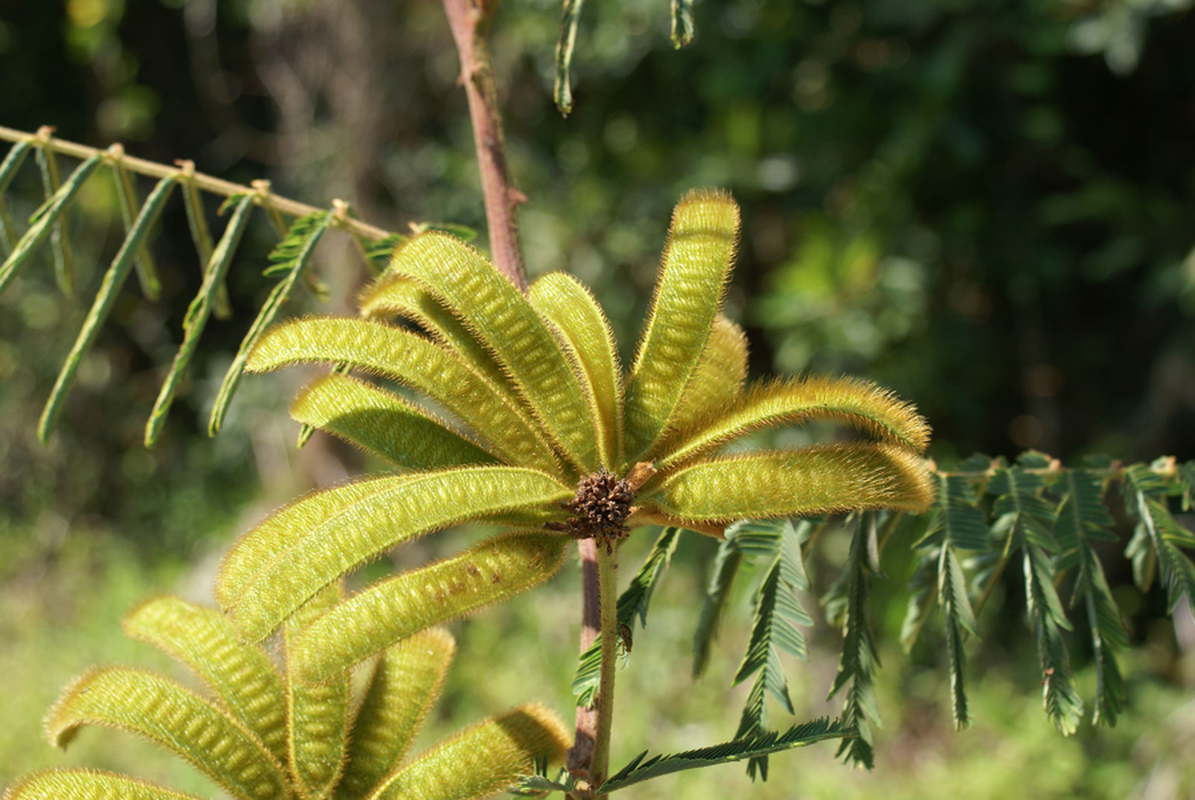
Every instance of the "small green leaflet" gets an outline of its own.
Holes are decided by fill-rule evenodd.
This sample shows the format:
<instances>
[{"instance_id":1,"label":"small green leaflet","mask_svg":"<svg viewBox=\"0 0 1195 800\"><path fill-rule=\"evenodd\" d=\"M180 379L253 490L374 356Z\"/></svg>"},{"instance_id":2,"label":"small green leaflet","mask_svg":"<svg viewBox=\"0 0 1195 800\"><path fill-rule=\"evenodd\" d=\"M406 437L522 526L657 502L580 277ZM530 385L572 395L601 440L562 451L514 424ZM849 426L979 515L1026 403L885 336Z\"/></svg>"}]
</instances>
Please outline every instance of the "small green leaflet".
<instances>
[{"instance_id":1,"label":"small green leaflet","mask_svg":"<svg viewBox=\"0 0 1195 800\"><path fill-rule=\"evenodd\" d=\"M850 735L837 720L821 718L793 726L783 733L769 732L733 740L725 743L669 755L660 755L647 758L647 750L640 754L622 769L607 780L599 789L599 793L612 792L652 778L681 771L748 759L763 759L769 754L829 739L841 738Z\"/></svg>"},{"instance_id":2,"label":"small green leaflet","mask_svg":"<svg viewBox=\"0 0 1195 800\"><path fill-rule=\"evenodd\" d=\"M825 606L838 590L845 590L846 606L842 619L844 638L837 675L826 699L831 699L849 685L841 718L844 728L855 734L841 743L837 755L850 762L871 768L874 761L870 724L880 727L881 721L874 692L874 674L880 664L871 627L869 601L869 560L867 542L872 535L870 530L875 524L875 514L867 513L856 518L848 558L843 577L822 601Z\"/></svg>"},{"instance_id":3,"label":"small green leaflet","mask_svg":"<svg viewBox=\"0 0 1195 800\"><path fill-rule=\"evenodd\" d=\"M647 613L652 595L664 571L668 566L679 542L680 528L672 527L664 529L637 573L617 601L617 618L623 637L623 646L629 654L636 615L639 619L641 627L646 627ZM580 658L572 685L572 689L578 706L585 707L590 705L598 688L600 676L600 640L597 640Z\"/></svg>"}]
</instances>

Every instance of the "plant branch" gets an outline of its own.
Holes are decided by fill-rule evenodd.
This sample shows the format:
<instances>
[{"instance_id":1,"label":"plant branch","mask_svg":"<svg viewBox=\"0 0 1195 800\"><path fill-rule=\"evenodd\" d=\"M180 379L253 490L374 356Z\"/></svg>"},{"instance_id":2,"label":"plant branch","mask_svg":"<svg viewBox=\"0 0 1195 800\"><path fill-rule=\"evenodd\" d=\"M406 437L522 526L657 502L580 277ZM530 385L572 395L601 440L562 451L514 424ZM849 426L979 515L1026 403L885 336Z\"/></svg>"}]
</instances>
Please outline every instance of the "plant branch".
<instances>
[{"instance_id":1,"label":"plant branch","mask_svg":"<svg viewBox=\"0 0 1195 800\"><path fill-rule=\"evenodd\" d=\"M578 799L599 797L593 791L607 778L613 704L617 638L618 634L617 621L616 551L607 552L596 544L594 538L579 541L583 583L583 606L580 651L584 654L600 636L601 651L599 687L590 706L577 707L575 742L568 754L567 767L574 777L585 784L584 792L577 794Z\"/></svg>"},{"instance_id":2,"label":"plant branch","mask_svg":"<svg viewBox=\"0 0 1195 800\"><path fill-rule=\"evenodd\" d=\"M45 125L35 134L0 126L0 141L20 142L29 141L37 147L83 160L102 153L106 160L131 172L157 178L178 175L183 182L210 193L225 196L248 194L255 196L255 202L271 212L279 212L297 217L327 210L273 194L268 191L268 181L254 181L254 186L245 186L194 171L194 162L179 160L173 166L126 155L118 145L103 150L52 137L53 128ZM347 206L340 201L333 201L337 210L333 224L354 235L377 242L393 232L360 221L347 214Z\"/></svg>"},{"instance_id":3,"label":"plant branch","mask_svg":"<svg viewBox=\"0 0 1195 800\"><path fill-rule=\"evenodd\" d=\"M485 38L492 16L498 5L497 0L442 0L461 61L461 83L465 90L472 122L486 210L492 260L495 266L523 291L527 290L517 219L517 207L528 200L513 184L509 171L494 73Z\"/></svg>"}]
</instances>

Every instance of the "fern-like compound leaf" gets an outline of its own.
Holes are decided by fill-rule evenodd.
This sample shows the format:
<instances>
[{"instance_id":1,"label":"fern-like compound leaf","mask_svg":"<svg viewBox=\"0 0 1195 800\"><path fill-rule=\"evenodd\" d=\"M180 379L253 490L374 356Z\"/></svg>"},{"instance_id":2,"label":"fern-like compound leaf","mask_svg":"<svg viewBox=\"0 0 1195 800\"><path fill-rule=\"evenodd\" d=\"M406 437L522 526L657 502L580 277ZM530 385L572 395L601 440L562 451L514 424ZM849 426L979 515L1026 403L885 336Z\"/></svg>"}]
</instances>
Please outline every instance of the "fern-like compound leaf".
<instances>
[{"instance_id":1,"label":"fern-like compound leaf","mask_svg":"<svg viewBox=\"0 0 1195 800\"><path fill-rule=\"evenodd\" d=\"M497 462L496 458L476 443L448 427L445 422L394 394L355 378L333 374L318 380L303 390L296 398L291 408L291 416L299 422L336 435L373 453L402 469L421 470Z\"/></svg>"},{"instance_id":2,"label":"fern-like compound leaf","mask_svg":"<svg viewBox=\"0 0 1195 800\"><path fill-rule=\"evenodd\" d=\"M1091 636L1097 677L1096 706L1093 716L1093 723L1114 726L1127 698L1127 688L1116 657L1116 649L1128 648L1128 633L1124 626L1123 619L1109 587L1100 562L1091 548L1083 550L1080 582L1086 584L1084 597Z\"/></svg>"},{"instance_id":3,"label":"fern-like compound leaf","mask_svg":"<svg viewBox=\"0 0 1195 800\"><path fill-rule=\"evenodd\" d=\"M960 730L971 725L965 688L965 671L964 634L978 636L978 628L967 592L965 575L952 547L948 543L940 547L938 570L938 593L944 619L951 680L952 712L956 729Z\"/></svg>"},{"instance_id":4,"label":"fern-like compound leaf","mask_svg":"<svg viewBox=\"0 0 1195 800\"><path fill-rule=\"evenodd\" d=\"M329 680L375 653L422 630L513 597L545 582L560 569L568 539L559 535L530 532L498 535L456 556L384 580L351 597L311 623L295 640L293 671L300 680L314 683Z\"/></svg>"},{"instance_id":5,"label":"fern-like compound leaf","mask_svg":"<svg viewBox=\"0 0 1195 800\"><path fill-rule=\"evenodd\" d=\"M711 647L716 638L734 580L743 562L743 553L732 538L720 543L706 591L693 641L693 660L692 677L700 677L708 666Z\"/></svg>"},{"instance_id":6,"label":"fern-like compound leaf","mask_svg":"<svg viewBox=\"0 0 1195 800\"><path fill-rule=\"evenodd\" d=\"M681 397L671 425L675 431L694 430L697 422L740 400L747 375L748 342L742 328L719 313L715 320L701 357Z\"/></svg>"},{"instance_id":7,"label":"fern-like compound leaf","mask_svg":"<svg viewBox=\"0 0 1195 800\"><path fill-rule=\"evenodd\" d=\"M681 529L670 527L663 530L637 572L619 598L617 603L619 622L630 625L637 616L641 627L646 627L648 613L652 596L664 572L669 566L679 544Z\"/></svg>"},{"instance_id":8,"label":"fern-like compound leaf","mask_svg":"<svg viewBox=\"0 0 1195 800\"><path fill-rule=\"evenodd\" d=\"M1043 681L1043 706L1057 729L1067 736L1076 730L1082 714L1083 704L1073 683L1068 653L1060 630L1071 626L1064 616L1053 585L1053 567L1046 552L1027 538L1022 546L1028 611L1030 624L1035 636Z\"/></svg>"},{"instance_id":9,"label":"fern-like compound leaf","mask_svg":"<svg viewBox=\"0 0 1195 800\"><path fill-rule=\"evenodd\" d=\"M758 671L763 669L764 688L785 706L789 713L793 713L793 707L787 689L787 682L779 660L781 652L802 660L807 660L807 649L804 637L796 626L812 626L812 620L797 601L793 593L798 589L808 589L807 585L796 585L782 578L782 573L804 575L803 567L786 566L785 562L793 559L800 560L799 546L780 546L755 597L755 612L750 641L746 652L733 680L733 685L739 684Z\"/></svg>"},{"instance_id":10,"label":"fern-like compound leaf","mask_svg":"<svg viewBox=\"0 0 1195 800\"><path fill-rule=\"evenodd\" d=\"M529 299L536 309L554 323L564 336L583 376L599 431L599 456L601 465L612 470L618 469L622 451L623 389L622 374L612 328L604 312L588 289L573 277L564 273L550 273L536 280L529 289Z\"/></svg>"},{"instance_id":11,"label":"fern-like compound leaf","mask_svg":"<svg viewBox=\"0 0 1195 800\"><path fill-rule=\"evenodd\" d=\"M364 255L371 265L371 269L375 275L381 275L385 270L393 256L394 251L400 246L409 240L408 236L396 233L391 233L381 239L376 241L364 243Z\"/></svg>"},{"instance_id":12,"label":"fern-like compound leaf","mask_svg":"<svg viewBox=\"0 0 1195 800\"><path fill-rule=\"evenodd\" d=\"M1182 507L1185 512L1195 507L1195 461L1190 461L1178 466L1177 471L1179 482L1182 488L1183 496Z\"/></svg>"},{"instance_id":13,"label":"fern-like compound leaf","mask_svg":"<svg viewBox=\"0 0 1195 800\"><path fill-rule=\"evenodd\" d=\"M447 350L411 332L364 320L337 318L309 318L280 324L269 330L251 353L245 368L258 373L303 363L344 363L391 378L432 397L472 428L509 463L538 468L555 475L560 469L552 450L536 423L501 389Z\"/></svg>"},{"instance_id":14,"label":"fern-like compound leaf","mask_svg":"<svg viewBox=\"0 0 1195 800\"><path fill-rule=\"evenodd\" d=\"M550 763L558 763L571 743L569 732L552 711L535 704L528 704L499 717L489 719L443 741L414 761L387 776L379 789L370 794L368 800L479 800L514 786L522 777L532 774L538 759L545 759Z\"/></svg>"},{"instance_id":15,"label":"fern-like compound leaf","mask_svg":"<svg viewBox=\"0 0 1195 800\"><path fill-rule=\"evenodd\" d=\"M898 400L888 391L860 379L815 377L760 384L751 389L744 398L706 417L704 425L695 429L679 429L663 441L658 449L657 469L664 469L689 461L719 446L756 430L777 425L827 420L850 426L879 439L920 452L929 442L929 429L924 420L910 405Z\"/></svg>"},{"instance_id":16,"label":"fern-like compound leaf","mask_svg":"<svg viewBox=\"0 0 1195 800\"><path fill-rule=\"evenodd\" d=\"M844 640L837 673L827 698L831 698L847 688L841 722L845 729L855 734L842 740L837 755L847 761L871 768L874 761L870 726L882 727L874 689L875 674L879 661L871 625L868 546L867 541L874 523L874 514L854 524L842 589L845 595L846 604L842 619Z\"/></svg>"},{"instance_id":17,"label":"fern-like compound leaf","mask_svg":"<svg viewBox=\"0 0 1195 800\"><path fill-rule=\"evenodd\" d=\"M249 548L234 547L225 560L234 572L248 572L235 563L243 557L256 561L263 549L273 554L238 595L229 596L232 614L245 641L260 641L321 588L393 546L452 525L537 507L560 518L558 506L573 494L547 475L533 470L503 467L472 467L387 478L369 482L376 492L366 495L307 531L279 533L277 526L259 528L247 538L259 540Z\"/></svg>"},{"instance_id":18,"label":"fern-like compound leaf","mask_svg":"<svg viewBox=\"0 0 1195 800\"><path fill-rule=\"evenodd\" d=\"M375 666L368 688L354 722L345 773L336 791L336 800L360 800L378 787L382 779L401 763L412 741L440 694L446 674L455 654L455 642L444 629L433 628L420 632L385 650Z\"/></svg>"},{"instance_id":19,"label":"fern-like compound leaf","mask_svg":"<svg viewBox=\"0 0 1195 800\"><path fill-rule=\"evenodd\" d=\"M1189 599L1195 597L1195 566L1181 548L1195 548L1195 537L1175 520L1164 503L1152 497L1145 497L1138 502L1142 512L1138 526L1145 529L1162 569L1167 591L1168 606L1172 611L1185 593Z\"/></svg>"},{"instance_id":20,"label":"fern-like compound leaf","mask_svg":"<svg viewBox=\"0 0 1195 800\"><path fill-rule=\"evenodd\" d=\"M946 545L955 550L983 552L989 548L987 521L983 512L976 506L977 498L969 483L959 475L938 476L938 497L934 516L927 533L931 534L939 530L943 532Z\"/></svg>"},{"instance_id":21,"label":"fern-like compound leaf","mask_svg":"<svg viewBox=\"0 0 1195 800\"><path fill-rule=\"evenodd\" d=\"M296 642L313 620L337 606L343 595L342 585L338 582L325 587L283 624L282 649L286 672L286 703L288 726L289 767L293 784L301 798L316 800L328 797L337 783L345 766L349 731L351 682L349 673L335 676L315 686L298 680Z\"/></svg>"},{"instance_id":22,"label":"fern-like compound leaf","mask_svg":"<svg viewBox=\"0 0 1195 800\"><path fill-rule=\"evenodd\" d=\"M888 508L922 512L934 499L934 487L922 460L906 448L882 444L818 445L793 451L773 451L715 459L686 466L668 476L656 489L644 493L643 503L655 503L662 512L682 521L722 522L744 517L760 518L810 515L855 509Z\"/></svg>"},{"instance_id":23,"label":"fern-like compound leaf","mask_svg":"<svg viewBox=\"0 0 1195 800\"><path fill-rule=\"evenodd\" d=\"M164 596L152 599L138 606L125 617L122 627L129 636L152 644L188 666L208 685L233 716L256 735L281 763L287 759L287 726L282 678L263 649L241 645L231 623L225 616L213 610L197 606L175 597Z\"/></svg>"},{"instance_id":24,"label":"fern-like compound leaf","mask_svg":"<svg viewBox=\"0 0 1195 800\"><path fill-rule=\"evenodd\" d=\"M584 475L596 470L598 463L595 421L585 395L561 345L525 295L476 250L452 236L430 233L416 237L396 252L391 268L394 273L408 275L422 283L477 337L506 372L539 421L570 462Z\"/></svg>"},{"instance_id":25,"label":"fern-like compound leaf","mask_svg":"<svg viewBox=\"0 0 1195 800\"><path fill-rule=\"evenodd\" d=\"M245 364L251 351L266 329L271 325L288 298L296 283L307 271L317 245L333 221L333 212L315 212L295 220L284 238L268 256L272 264L265 274L283 273L283 277L270 293L242 342L222 381L209 420L209 434L214 436L221 428L228 408L242 378Z\"/></svg>"},{"instance_id":26,"label":"fern-like compound leaf","mask_svg":"<svg viewBox=\"0 0 1195 800\"><path fill-rule=\"evenodd\" d=\"M382 321L389 317L396 316L415 324L440 344L456 352L460 358L496 385L513 394L509 379L480 341L419 282L405 275L397 275L388 272L364 290L358 300L360 313L367 318Z\"/></svg>"},{"instance_id":27,"label":"fern-like compound leaf","mask_svg":"<svg viewBox=\"0 0 1195 800\"><path fill-rule=\"evenodd\" d=\"M176 683L146 671L122 668L99 668L86 673L70 685L49 713L45 722L45 732L51 744L65 747L82 725L96 725L134 732L182 757L239 800L284 800L289 794L282 766L259 739L224 712Z\"/></svg>"},{"instance_id":28,"label":"fern-like compound leaf","mask_svg":"<svg viewBox=\"0 0 1195 800\"><path fill-rule=\"evenodd\" d=\"M646 750L603 783L598 792L612 792L649 779L685 770L750 759L831 739L841 738L850 734L838 721L821 718L796 725L781 733L768 732L753 736L740 738L725 743L669 755L661 755L648 758Z\"/></svg>"},{"instance_id":29,"label":"fern-like compound leaf","mask_svg":"<svg viewBox=\"0 0 1195 800\"><path fill-rule=\"evenodd\" d=\"M678 546L681 528L670 527L663 530L639 569L617 601L616 612L623 648L628 655L633 644L633 635L636 617L642 627L646 627L646 621L652 595ZM599 688L601 660L601 642L599 638L581 655L571 688L578 707L590 707Z\"/></svg>"},{"instance_id":30,"label":"fern-like compound leaf","mask_svg":"<svg viewBox=\"0 0 1195 800\"><path fill-rule=\"evenodd\" d=\"M0 295L2 295L27 260L46 239L59 221L85 182L103 162L103 154L97 154L84 161L71 175L35 213L30 221L30 226L0 267Z\"/></svg>"},{"instance_id":31,"label":"fern-like compound leaf","mask_svg":"<svg viewBox=\"0 0 1195 800\"><path fill-rule=\"evenodd\" d=\"M166 177L161 180L147 199L107 272L72 348L66 359L39 420L38 436L44 443L52 430L84 357L94 343L104 322L113 308L120 290L127 277L136 254L141 249L150 229L160 213L176 181L175 177Z\"/></svg>"},{"instance_id":32,"label":"fern-like compound leaf","mask_svg":"<svg viewBox=\"0 0 1195 800\"><path fill-rule=\"evenodd\" d=\"M937 584L938 566L940 554L936 547L914 549L916 565L906 587L910 593L907 602L905 616L903 620L900 635L900 644L906 654L911 651L938 597Z\"/></svg>"},{"instance_id":33,"label":"fern-like compound leaf","mask_svg":"<svg viewBox=\"0 0 1195 800\"><path fill-rule=\"evenodd\" d=\"M224 280L248 222L253 206L253 195L244 195L236 199L234 211L205 271L205 279L184 318L184 337L170 369L163 383L146 426L145 445L151 448L159 435L178 386L180 384L216 302L216 295Z\"/></svg>"},{"instance_id":34,"label":"fern-like compound leaf","mask_svg":"<svg viewBox=\"0 0 1195 800\"><path fill-rule=\"evenodd\" d=\"M2 800L93 800L203 800L197 796L174 791L162 786L116 773L87 769L56 769L34 773L20 778L8 788L2 796Z\"/></svg>"},{"instance_id":35,"label":"fern-like compound leaf","mask_svg":"<svg viewBox=\"0 0 1195 800\"><path fill-rule=\"evenodd\" d=\"M729 281L739 233L740 217L738 206L728 193L707 190L691 192L681 199L675 210L651 306L628 383L626 393L626 434L628 463L635 463L671 423L685 387L699 362Z\"/></svg>"},{"instance_id":36,"label":"fern-like compound leaf","mask_svg":"<svg viewBox=\"0 0 1195 800\"><path fill-rule=\"evenodd\" d=\"M1076 567L1076 576L1071 606L1083 600L1091 637L1097 681L1096 702L1093 719L1096 724L1114 725L1126 699L1126 687L1118 665L1115 650L1128 647L1128 633L1093 545L1094 541L1116 541L1115 535L1108 531L1113 521L1102 501L1104 480L1089 470L1073 469L1062 474L1057 487L1063 495L1058 508L1055 536L1063 552L1057 566L1059 571Z\"/></svg>"}]
</instances>

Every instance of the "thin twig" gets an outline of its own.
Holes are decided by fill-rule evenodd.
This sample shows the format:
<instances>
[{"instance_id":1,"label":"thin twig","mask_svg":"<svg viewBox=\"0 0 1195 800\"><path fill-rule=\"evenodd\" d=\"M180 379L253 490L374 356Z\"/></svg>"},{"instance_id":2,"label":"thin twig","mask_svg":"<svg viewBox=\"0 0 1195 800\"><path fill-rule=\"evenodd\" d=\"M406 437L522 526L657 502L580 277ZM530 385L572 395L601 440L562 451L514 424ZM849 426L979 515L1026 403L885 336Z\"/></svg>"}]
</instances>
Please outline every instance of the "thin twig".
<instances>
[{"instance_id":1,"label":"thin twig","mask_svg":"<svg viewBox=\"0 0 1195 800\"><path fill-rule=\"evenodd\" d=\"M182 174L198 188L213 194L228 196L242 194L257 195L256 202L267 209L297 217L328 210L309 205L270 193L259 193L254 187L237 184L198 172L189 172L186 162L180 162L178 166L162 164L123 154L119 158L120 165L131 172L157 178ZM20 142L28 141L54 152L82 159L101 153L112 159L108 151L98 149L56 138L46 134L33 134L0 126L0 141ZM345 215L339 215L336 221L337 226L349 232L373 241L379 241L393 232L360 221Z\"/></svg>"},{"instance_id":2,"label":"thin twig","mask_svg":"<svg viewBox=\"0 0 1195 800\"><path fill-rule=\"evenodd\" d=\"M472 121L485 204L492 260L495 266L524 292L528 290L518 229L517 207L528 200L514 185L509 172L493 67L485 38L498 0L442 0L461 61L461 83L465 89Z\"/></svg>"}]
</instances>

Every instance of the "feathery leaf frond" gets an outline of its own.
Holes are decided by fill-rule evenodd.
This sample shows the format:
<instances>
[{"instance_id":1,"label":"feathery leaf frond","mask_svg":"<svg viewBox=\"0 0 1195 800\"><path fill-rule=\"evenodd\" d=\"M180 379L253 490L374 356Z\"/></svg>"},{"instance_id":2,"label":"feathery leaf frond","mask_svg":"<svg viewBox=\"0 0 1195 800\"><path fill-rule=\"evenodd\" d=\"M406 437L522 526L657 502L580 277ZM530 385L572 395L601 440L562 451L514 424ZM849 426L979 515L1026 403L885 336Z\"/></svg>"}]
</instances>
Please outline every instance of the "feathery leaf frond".
<instances>
[{"instance_id":1,"label":"feathery leaf frond","mask_svg":"<svg viewBox=\"0 0 1195 800\"><path fill-rule=\"evenodd\" d=\"M368 800L471 800L488 797L515 785L521 777L532 773L537 759L546 758L551 763L558 763L571 743L570 734L550 710L536 704L528 704L499 717L489 719L443 741L411 763L389 775Z\"/></svg>"},{"instance_id":2,"label":"feathery leaf frond","mask_svg":"<svg viewBox=\"0 0 1195 800\"><path fill-rule=\"evenodd\" d=\"M1063 495L1058 508L1055 536L1063 552L1057 566L1060 572L1072 566L1078 567L1071 603L1072 607L1081 597L1085 606L1092 643L1097 682L1093 723L1114 726L1126 698L1126 687L1117 662L1115 650L1129 646L1128 633L1093 546L1094 541L1115 541L1116 537L1106 529L1112 524L1112 518L1103 505L1104 480L1087 470L1073 469L1063 475L1058 483Z\"/></svg>"},{"instance_id":3,"label":"feathery leaf frond","mask_svg":"<svg viewBox=\"0 0 1195 800\"><path fill-rule=\"evenodd\" d=\"M687 462L710 450L753 431L770 426L819 420L831 420L853 427L884 441L920 452L928 445L929 429L925 422L910 405L895 398L891 392L856 378L830 378L817 377L758 384L750 389L743 398L700 420L696 429L682 429L664 439L657 451L664 455L657 463L659 470Z\"/></svg>"},{"instance_id":4,"label":"feathery leaf frond","mask_svg":"<svg viewBox=\"0 0 1195 800\"><path fill-rule=\"evenodd\" d=\"M720 542L706 591L693 641L693 657L692 676L696 678L703 675L707 666L712 645L717 635L733 583L745 556L732 537Z\"/></svg>"},{"instance_id":5,"label":"feathery leaf frond","mask_svg":"<svg viewBox=\"0 0 1195 800\"><path fill-rule=\"evenodd\" d=\"M945 543L939 548L938 579L938 595L944 618L951 679L952 712L956 729L960 730L969 726L972 721L969 713L965 688L965 672L964 633L978 637L978 628L967 592L966 580L961 566L952 547Z\"/></svg>"},{"instance_id":6,"label":"feathery leaf frond","mask_svg":"<svg viewBox=\"0 0 1195 800\"><path fill-rule=\"evenodd\" d=\"M849 734L838 721L822 718L795 725L783 733L768 732L755 736L740 738L721 744L670 755L663 755L647 758L646 750L610 778L598 790L603 793L615 791L648 779L685 770L754 758L830 739L841 738Z\"/></svg>"},{"instance_id":7,"label":"feathery leaf frond","mask_svg":"<svg viewBox=\"0 0 1195 800\"><path fill-rule=\"evenodd\" d=\"M559 341L517 287L476 250L452 236L432 232L413 239L395 253L391 271L417 279L482 342L510 378L539 421L570 462L584 475L598 468L598 455L594 440L596 430L591 408Z\"/></svg>"},{"instance_id":8,"label":"feathery leaf frond","mask_svg":"<svg viewBox=\"0 0 1195 800\"><path fill-rule=\"evenodd\" d=\"M125 617L123 627L127 635L154 645L193 670L212 690L233 716L254 733L281 763L287 759L287 727L282 679L267 654L259 648L245 647L236 637L236 630L225 616L211 609L199 607L175 597L163 596L142 603Z\"/></svg>"},{"instance_id":9,"label":"feathery leaf frond","mask_svg":"<svg viewBox=\"0 0 1195 800\"><path fill-rule=\"evenodd\" d=\"M343 595L341 581L324 588L283 624L282 647L283 657L287 666L286 697L289 754L288 763L293 784L302 798L324 798L330 795L344 770L351 717L350 697L351 685L349 674L338 675L318 685L305 684L296 678L296 640L313 620L338 605Z\"/></svg>"},{"instance_id":10,"label":"feathery leaf frond","mask_svg":"<svg viewBox=\"0 0 1195 800\"><path fill-rule=\"evenodd\" d=\"M651 597L679 544L680 528L670 527L663 530L639 569L617 601L616 614L623 646L628 654L633 643L633 632L636 616L645 628ZM601 642L599 637L580 657L571 687L578 706L590 706L599 688L601 658Z\"/></svg>"},{"instance_id":11,"label":"feathery leaf frond","mask_svg":"<svg viewBox=\"0 0 1195 800\"><path fill-rule=\"evenodd\" d=\"M146 671L123 668L99 668L86 673L70 685L48 715L44 725L47 738L56 746L65 747L82 725L97 725L134 732L175 753L186 760L239 800L284 800L289 795L282 767L261 741L226 713L179 685Z\"/></svg>"},{"instance_id":12,"label":"feathery leaf frond","mask_svg":"<svg viewBox=\"0 0 1195 800\"><path fill-rule=\"evenodd\" d=\"M336 435L373 453L402 469L423 470L497 462L496 457L424 410L394 394L358 379L333 374L317 380L298 395L291 407L291 416L297 421Z\"/></svg>"},{"instance_id":13,"label":"feathery leaf frond","mask_svg":"<svg viewBox=\"0 0 1195 800\"><path fill-rule=\"evenodd\" d=\"M843 740L836 755L848 761L871 769L874 759L870 726L882 727L874 686L875 673L880 664L872 629L870 604L868 539L874 535L875 516L867 513L863 519L855 519L847 562L839 583L845 599L842 623L844 639L837 672L827 698L831 699L849 685L841 718L842 728L855 734ZM828 595L822 603L827 604Z\"/></svg>"},{"instance_id":14,"label":"feathery leaf frond","mask_svg":"<svg viewBox=\"0 0 1195 800\"><path fill-rule=\"evenodd\" d=\"M746 517L761 518L820 514L853 509L884 508L923 511L933 502L934 489L923 461L906 448L882 444L818 445L793 451L769 451L756 454L726 457L697 463L672 472L656 489L644 493L643 503L653 502L665 513L682 520L717 522Z\"/></svg>"},{"instance_id":15,"label":"feathery leaf frond","mask_svg":"<svg viewBox=\"0 0 1195 800\"><path fill-rule=\"evenodd\" d=\"M706 190L687 193L675 208L651 306L626 389L626 455L628 463L636 463L671 423L684 390L698 364L723 299L738 241L740 221L739 208L728 193Z\"/></svg>"},{"instance_id":16,"label":"feathery leaf frond","mask_svg":"<svg viewBox=\"0 0 1195 800\"><path fill-rule=\"evenodd\" d=\"M601 464L611 470L618 468L622 450L623 394L622 374L612 328L604 312L588 289L573 277L564 273L549 273L536 280L529 289L529 299L534 307L556 325L564 336L583 374L599 432L599 452Z\"/></svg>"},{"instance_id":17,"label":"feathery leaf frond","mask_svg":"<svg viewBox=\"0 0 1195 800\"><path fill-rule=\"evenodd\" d=\"M460 358L513 397L508 377L477 338L420 283L411 277L387 272L363 291L358 300L360 312L367 319L383 321L388 317L396 316L415 324L443 346L457 353Z\"/></svg>"},{"instance_id":18,"label":"feathery leaf frond","mask_svg":"<svg viewBox=\"0 0 1195 800\"><path fill-rule=\"evenodd\" d=\"M530 532L499 535L453 557L379 582L326 611L295 639L292 671L301 681L316 682L327 681L384 648L419 631L513 597L539 585L556 573L562 563L567 539L559 535Z\"/></svg>"},{"instance_id":19,"label":"feathery leaf frond","mask_svg":"<svg viewBox=\"0 0 1195 800\"><path fill-rule=\"evenodd\" d=\"M375 667L366 693L354 722L345 772L335 796L341 800L359 800L377 787L385 775L401 763L412 741L440 694L446 674L455 654L455 642L444 629L432 628L420 632L383 651Z\"/></svg>"},{"instance_id":20,"label":"feathery leaf frond","mask_svg":"<svg viewBox=\"0 0 1195 800\"><path fill-rule=\"evenodd\" d=\"M560 470L552 449L535 423L498 387L443 348L411 332L368 321L340 318L307 318L278 325L266 332L250 355L246 368L257 373L303 363L344 363L392 378L432 397L469 425L508 462L556 473Z\"/></svg>"},{"instance_id":21,"label":"feathery leaf frond","mask_svg":"<svg viewBox=\"0 0 1195 800\"><path fill-rule=\"evenodd\" d=\"M695 429L696 422L740 399L747 376L748 342L740 326L718 313L715 319L701 357L681 397L671 425L671 432Z\"/></svg>"},{"instance_id":22,"label":"feathery leaf frond","mask_svg":"<svg viewBox=\"0 0 1195 800\"><path fill-rule=\"evenodd\" d=\"M235 546L225 559L225 571L248 576L248 582L239 593L223 594L244 640L259 642L320 589L389 548L448 526L527 509L553 509L572 495L548 475L532 470L506 467L475 467L376 479L368 482L373 491L303 532L281 532L279 526L261 527L241 542L253 542L245 547ZM244 557L261 567L254 575L238 563ZM264 546L269 554L264 562L260 560L263 544L273 538L275 547ZM361 484L353 484L353 494Z\"/></svg>"}]
</instances>

